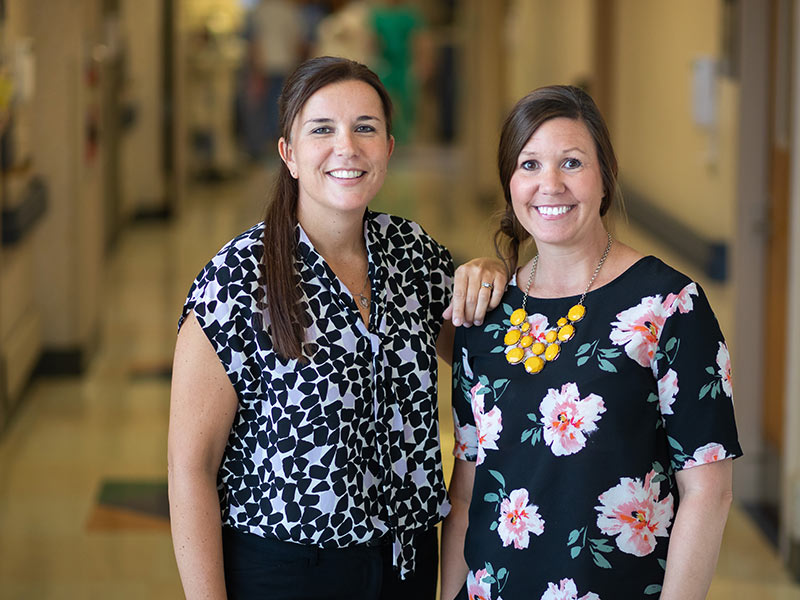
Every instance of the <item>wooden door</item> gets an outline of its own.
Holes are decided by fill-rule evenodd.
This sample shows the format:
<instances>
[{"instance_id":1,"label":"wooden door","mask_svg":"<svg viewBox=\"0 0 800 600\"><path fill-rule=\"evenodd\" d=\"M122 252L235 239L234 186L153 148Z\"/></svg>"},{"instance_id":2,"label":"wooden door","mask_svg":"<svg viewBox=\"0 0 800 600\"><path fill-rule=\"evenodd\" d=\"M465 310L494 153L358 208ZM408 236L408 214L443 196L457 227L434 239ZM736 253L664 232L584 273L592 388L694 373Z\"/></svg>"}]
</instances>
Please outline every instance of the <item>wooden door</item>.
<instances>
[{"instance_id":1,"label":"wooden door","mask_svg":"<svg viewBox=\"0 0 800 600\"><path fill-rule=\"evenodd\" d=\"M788 258L788 236L790 181L791 97L791 45L792 3L787 0L771 0L771 32L772 46L770 54L770 169L767 250L765 270L764 361L763 402L762 406L764 437L771 450L780 457L783 446L785 404L786 358L786 342Z\"/></svg>"}]
</instances>

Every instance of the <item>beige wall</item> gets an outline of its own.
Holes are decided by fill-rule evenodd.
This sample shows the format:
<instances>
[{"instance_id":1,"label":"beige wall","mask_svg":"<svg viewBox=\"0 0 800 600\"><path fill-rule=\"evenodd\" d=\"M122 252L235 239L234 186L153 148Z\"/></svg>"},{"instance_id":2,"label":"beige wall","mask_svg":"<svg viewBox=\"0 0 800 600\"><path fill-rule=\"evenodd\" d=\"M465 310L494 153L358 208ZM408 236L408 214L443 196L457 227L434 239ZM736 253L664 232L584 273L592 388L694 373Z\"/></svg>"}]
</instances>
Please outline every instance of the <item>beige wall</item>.
<instances>
[{"instance_id":1,"label":"beige wall","mask_svg":"<svg viewBox=\"0 0 800 600\"><path fill-rule=\"evenodd\" d=\"M163 104L161 92L162 78L162 3L158 0L123 0L121 7L122 36L127 52L127 79L125 83L125 100L133 104L137 112L135 125L131 130L123 134L121 150L121 181L123 201L122 212L125 218L140 209L147 210L162 208L165 192L162 170L163 153L161 121Z\"/></svg>"},{"instance_id":2,"label":"beige wall","mask_svg":"<svg viewBox=\"0 0 800 600\"><path fill-rule=\"evenodd\" d=\"M505 28L506 53L508 58L508 86L505 100L509 107L528 92L543 85L560 84L576 84L589 80L592 69L592 50L594 42L593 21L594 0L562 0L555 2L548 0L513 0L509 5Z\"/></svg>"},{"instance_id":3,"label":"beige wall","mask_svg":"<svg viewBox=\"0 0 800 600\"><path fill-rule=\"evenodd\" d=\"M693 123L691 101L693 60L701 56L719 57L721 3L715 1L675 0L667 3L654 0L619 0L617 11L616 81L613 137L620 160L622 179L638 191L694 229L712 239L730 241L734 230L735 166L737 102L737 86L729 80L718 77L717 127L710 131Z\"/></svg>"},{"instance_id":4,"label":"beige wall","mask_svg":"<svg viewBox=\"0 0 800 600\"><path fill-rule=\"evenodd\" d=\"M78 11L71 0L29 0L30 28L34 38L37 62L36 91L33 107L36 117L33 124L32 143L37 170L46 178L50 193L48 212L37 234L37 300L44 319L44 344L47 349L80 349L89 345L97 325L100 306L99 291L103 252L102 151L91 161L85 158L84 138L88 115L94 110L100 110L100 89L85 86L85 69L96 40L100 10L98 0L85 0Z\"/></svg>"}]
</instances>

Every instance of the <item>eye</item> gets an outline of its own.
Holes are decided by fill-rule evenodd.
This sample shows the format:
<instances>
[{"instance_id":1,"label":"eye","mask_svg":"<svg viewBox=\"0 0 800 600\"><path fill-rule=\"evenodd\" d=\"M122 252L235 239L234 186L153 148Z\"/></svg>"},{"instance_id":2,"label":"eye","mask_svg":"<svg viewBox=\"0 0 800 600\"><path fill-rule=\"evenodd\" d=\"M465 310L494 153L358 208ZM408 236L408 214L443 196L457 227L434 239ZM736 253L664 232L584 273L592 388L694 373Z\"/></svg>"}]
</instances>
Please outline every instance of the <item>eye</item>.
<instances>
[{"instance_id":1,"label":"eye","mask_svg":"<svg viewBox=\"0 0 800 600\"><path fill-rule=\"evenodd\" d=\"M580 160L573 158L569 158L564 161L563 166L567 169L576 169L582 166L582 164Z\"/></svg>"},{"instance_id":2,"label":"eye","mask_svg":"<svg viewBox=\"0 0 800 600\"><path fill-rule=\"evenodd\" d=\"M535 169L539 167L539 165L538 161L532 160L527 160L523 162L522 162L520 166L522 169L530 171Z\"/></svg>"},{"instance_id":3,"label":"eye","mask_svg":"<svg viewBox=\"0 0 800 600\"><path fill-rule=\"evenodd\" d=\"M361 133L374 133L376 130L375 126L363 124L362 125L358 125L356 128L356 132Z\"/></svg>"},{"instance_id":4,"label":"eye","mask_svg":"<svg viewBox=\"0 0 800 600\"><path fill-rule=\"evenodd\" d=\"M332 132L332 128L328 126L323 126L316 128L311 131L312 134L327 134Z\"/></svg>"}]
</instances>

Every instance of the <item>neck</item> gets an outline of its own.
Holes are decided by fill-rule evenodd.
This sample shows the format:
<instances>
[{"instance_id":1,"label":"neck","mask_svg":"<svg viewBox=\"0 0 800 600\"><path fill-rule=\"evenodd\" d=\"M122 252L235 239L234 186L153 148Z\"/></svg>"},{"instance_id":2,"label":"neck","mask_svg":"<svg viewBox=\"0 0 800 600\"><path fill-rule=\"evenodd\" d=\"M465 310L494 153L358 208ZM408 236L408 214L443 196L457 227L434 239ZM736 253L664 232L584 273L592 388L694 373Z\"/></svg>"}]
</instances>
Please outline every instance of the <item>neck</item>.
<instances>
[{"instance_id":1,"label":"neck","mask_svg":"<svg viewBox=\"0 0 800 600\"><path fill-rule=\"evenodd\" d=\"M608 235L604 229L596 235L589 236L579 244L570 247L552 246L543 243L537 246L539 257L531 293L545 297L559 297L582 294L595 272L608 243ZM518 280L518 284L526 285L531 265L529 261ZM597 285L600 275L592 287Z\"/></svg>"},{"instance_id":2,"label":"neck","mask_svg":"<svg viewBox=\"0 0 800 600\"><path fill-rule=\"evenodd\" d=\"M298 205L298 220L316 249L329 263L335 263L354 255L365 256L366 249L363 232L363 212L358 214L350 214L320 215L304 213Z\"/></svg>"}]
</instances>

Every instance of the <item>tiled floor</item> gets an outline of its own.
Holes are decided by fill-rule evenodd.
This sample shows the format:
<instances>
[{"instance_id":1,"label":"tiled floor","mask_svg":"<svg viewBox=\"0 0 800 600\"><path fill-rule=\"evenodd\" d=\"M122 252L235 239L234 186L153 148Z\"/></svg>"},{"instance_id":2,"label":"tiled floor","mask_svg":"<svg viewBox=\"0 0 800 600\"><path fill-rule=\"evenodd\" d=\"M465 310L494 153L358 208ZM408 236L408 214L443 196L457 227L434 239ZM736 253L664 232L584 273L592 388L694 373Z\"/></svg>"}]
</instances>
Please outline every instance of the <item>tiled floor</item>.
<instances>
[{"instance_id":1,"label":"tiled floor","mask_svg":"<svg viewBox=\"0 0 800 600\"><path fill-rule=\"evenodd\" d=\"M193 189L187 212L173 224L150 223L132 226L123 235L109 262L105 288L105 304L100 349L88 373L80 378L38 379L29 387L24 405L0 441L0 599L162 599L182 597L165 516L166 440L169 393L168 371L174 342L176 319L184 296L195 274L224 242L259 219L269 181L265 170L255 169L240 180ZM469 196L459 181L456 155L422 149L412 154L399 152L376 208L415 218L459 258L490 252L490 225L478 211L467 206ZM792 584L770 545L740 509L733 507L710 599L800 600L800 586ZM448 471L453 467L450 455L452 428L449 412L449 369L441 370L443 440ZM646 251L662 253L631 227L619 227L619 235ZM730 302L723 287L710 286L709 292L724 324Z\"/></svg>"}]
</instances>

